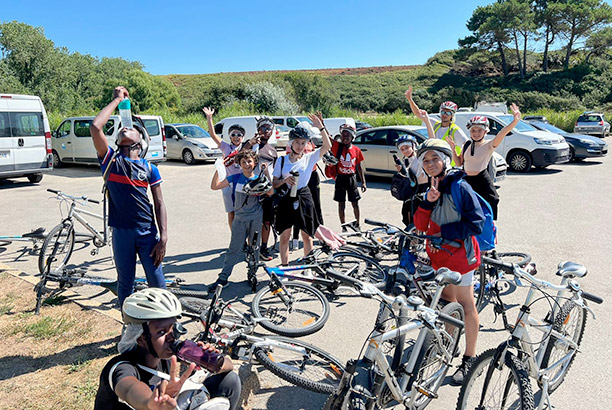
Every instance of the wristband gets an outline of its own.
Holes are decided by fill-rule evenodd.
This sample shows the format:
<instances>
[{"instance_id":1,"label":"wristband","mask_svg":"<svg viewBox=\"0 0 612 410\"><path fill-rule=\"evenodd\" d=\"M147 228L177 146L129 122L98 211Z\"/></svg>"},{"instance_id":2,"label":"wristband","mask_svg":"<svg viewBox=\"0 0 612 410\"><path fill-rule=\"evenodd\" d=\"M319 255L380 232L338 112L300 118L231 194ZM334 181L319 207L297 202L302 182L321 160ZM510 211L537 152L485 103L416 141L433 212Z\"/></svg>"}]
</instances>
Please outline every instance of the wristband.
<instances>
[{"instance_id":1,"label":"wristband","mask_svg":"<svg viewBox=\"0 0 612 410\"><path fill-rule=\"evenodd\" d=\"M321 133L323 130L327 131L326 127L323 127L319 129Z\"/></svg>"}]
</instances>

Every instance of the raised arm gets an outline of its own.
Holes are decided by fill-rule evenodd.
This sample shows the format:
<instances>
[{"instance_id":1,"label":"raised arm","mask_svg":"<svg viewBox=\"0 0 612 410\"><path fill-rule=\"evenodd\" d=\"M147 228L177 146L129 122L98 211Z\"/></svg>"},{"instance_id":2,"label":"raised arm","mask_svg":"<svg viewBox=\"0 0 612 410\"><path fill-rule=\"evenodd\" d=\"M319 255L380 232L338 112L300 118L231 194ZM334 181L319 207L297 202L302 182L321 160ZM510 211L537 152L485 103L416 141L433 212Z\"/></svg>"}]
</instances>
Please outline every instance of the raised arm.
<instances>
[{"instance_id":1,"label":"raised arm","mask_svg":"<svg viewBox=\"0 0 612 410\"><path fill-rule=\"evenodd\" d=\"M429 119L428 114L426 110L419 110L416 115L425 125L427 129L428 133L428 138L431 139L435 138L435 133L432 125L430 120Z\"/></svg>"},{"instance_id":2,"label":"raised arm","mask_svg":"<svg viewBox=\"0 0 612 410\"><path fill-rule=\"evenodd\" d=\"M213 178L211 182L211 189L214 190L219 190L229 186L229 182L227 178L220 181L219 182L219 178L218 171L215 171Z\"/></svg>"},{"instance_id":3,"label":"raised arm","mask_svg":"<svg viewBox=\"0 0 612 410\"><path fill-rule=\"evenodd\" d=\"M417 104L414 101L412 95L412 86L409 86L407 92L406 90L405 95L409 103L412 112L415 116L423 121L426 125L431 123L431 121L428 116L424 119L422 119L419 115L420 111L421 111ZM433 138L432 134L431 133L429 138Z\"/></svg>"},{"instance_id":4,"label":"raised arm","mask_svg":"<svg viewBox=\"0 0 612 410\"><path fill-rule=\"evenodd\" d=\"M125 87L119 86L113 90L113 100L99 112L90 125L90 132L94 146L96 150L98 157L103 158L108 151L108 141L104 133L104 128L109 119L119 104L124 98L129 97L129 93Z\"/></svg>"},{"instance_id":5,"label":"raised arm","mask_svg":"<svg viewBox=\"0 0 612 410\"><path fill-rule=\"evenodd\" d=\"M204 113L206 117L207 121L208 131L212 139L214 140L218 147L222 146L221 145L222 140L216 134L214 128L213 120L213 116L215 111L213 108L208 107L204 107L202 110Z\"/></svg>"},{"instance_id":6,"label":"raised arm","mask_svg":"<svg viewBox=\"0 0 612 410\"><path fill-rule=\"evenodd\" d=\"M521 113L518 106L514 102L510 107L513 113L514 118L512 122L500 130L493 140L492 144L494 148L500 145L506 135L517 125L521 118Z\"/></svg>"},{"instance_id":7,"label":"raised arm","mask_svg":"<svg viewBox=\"0 0 612 410\"><path fill-rule=\"evenodd\" d=\"M314 127L319 128L321 131L322 140L323 144L320 150L320 158L329 151L332 145L329 133L327 129L325 128L321 112L320 111L314 114L309 114L308 117L312 122Z\"/></svg>"}]
</instances>

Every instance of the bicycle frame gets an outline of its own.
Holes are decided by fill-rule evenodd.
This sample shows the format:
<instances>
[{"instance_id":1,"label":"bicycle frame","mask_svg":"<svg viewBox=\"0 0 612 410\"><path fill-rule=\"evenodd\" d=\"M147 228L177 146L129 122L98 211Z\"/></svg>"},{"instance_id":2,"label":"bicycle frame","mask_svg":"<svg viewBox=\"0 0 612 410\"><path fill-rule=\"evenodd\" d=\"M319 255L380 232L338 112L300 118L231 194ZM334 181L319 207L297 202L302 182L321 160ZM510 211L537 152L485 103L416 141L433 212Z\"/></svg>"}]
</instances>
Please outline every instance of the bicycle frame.
<instances>
[{"instance_id":1,"label":"bicycle frame","mask_svg":"<svg viewBox=\"0 0 612 410\"><path fill-rule=\"evenodd\" d=\"M76 201L72 201L68 215L65 220L75 219L91 233L93 239L97 239L101 245L99 247L103 246L107 244L109 235L108 220L105 215L99 215L87 210L82 208L78 208ZM86 220L80 215L82 214L87 215L103 221L104 222L103 235L102 235ZM103 201L103 207L106 208L106 196ZM94 241L94 245L98 246Z\"/></svg>"}]
</instances>

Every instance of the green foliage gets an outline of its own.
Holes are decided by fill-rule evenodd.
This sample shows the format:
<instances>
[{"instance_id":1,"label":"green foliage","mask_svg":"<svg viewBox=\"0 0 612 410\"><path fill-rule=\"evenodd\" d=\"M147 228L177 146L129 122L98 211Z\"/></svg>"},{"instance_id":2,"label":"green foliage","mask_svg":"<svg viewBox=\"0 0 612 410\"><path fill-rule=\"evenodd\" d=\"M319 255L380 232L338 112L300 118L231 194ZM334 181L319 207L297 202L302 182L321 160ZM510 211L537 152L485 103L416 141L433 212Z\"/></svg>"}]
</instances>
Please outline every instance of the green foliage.
<instances>
[{"instance_id":1,"label":"green foliage","mask_svg":"<svg viewBox=\"0 0 612 410\"><path fill-rule=\"evenodd\" d=\"M549 109L541 109L530 112L524 115L540 115L545 116L550 123L556 126L569 132L573 132L573 128L578 117L582 114L583 110L577 110L565 111L561 112Z\"/></svg>"},{"instance_id":2,"label":"green foliage","mask_svg":"<svg viewBox=\"0 0 612 410\"><path fill-rule=\"evenodd\" d=\"M283 88L268 81L256 82L258 83L247 84L244 88L244 93L246 101L252 103L260 113L273 113L294 114L298 109L297 105L288 99Z\"/></svg>"}]
</instances>

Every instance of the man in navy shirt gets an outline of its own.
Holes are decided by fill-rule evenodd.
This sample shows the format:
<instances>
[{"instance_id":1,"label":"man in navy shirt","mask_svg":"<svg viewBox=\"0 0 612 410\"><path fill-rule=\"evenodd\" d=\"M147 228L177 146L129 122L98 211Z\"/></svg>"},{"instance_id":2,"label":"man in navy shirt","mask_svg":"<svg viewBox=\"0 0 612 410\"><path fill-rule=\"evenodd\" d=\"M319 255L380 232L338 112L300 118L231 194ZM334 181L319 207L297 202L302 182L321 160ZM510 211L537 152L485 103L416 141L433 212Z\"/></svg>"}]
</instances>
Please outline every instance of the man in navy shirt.
<instances>
[{"instance_id":1,"label":"man in navy shirt","mask_svg":"<svg viewBox=\"0 0 612 410\"><path fill-rule=\"evenodd\" d=\"M95 117L90 128L92 138L106 183L109 206L109 225L112 229L112 245L118 276L118 297L120 307L133 290L137 254L142 264L149 286L164 288L165 284L162 269L162 261L166 251L167 235L167 216L161 188L162 179L156 166L139 156L142 149L141 140L145 132L137 125L133 128L122 128L119 132L117 143L117 152L110 148L103 130L110 116L124 98L129 97L128 91L123 87L116 87L113 93L113 100ZM153 206L149 200L147 194L147 187L150 187L153 199Z\"/></svg>"}]
</instances>

